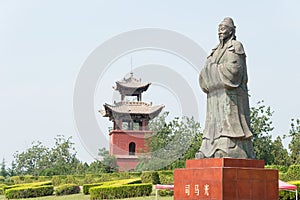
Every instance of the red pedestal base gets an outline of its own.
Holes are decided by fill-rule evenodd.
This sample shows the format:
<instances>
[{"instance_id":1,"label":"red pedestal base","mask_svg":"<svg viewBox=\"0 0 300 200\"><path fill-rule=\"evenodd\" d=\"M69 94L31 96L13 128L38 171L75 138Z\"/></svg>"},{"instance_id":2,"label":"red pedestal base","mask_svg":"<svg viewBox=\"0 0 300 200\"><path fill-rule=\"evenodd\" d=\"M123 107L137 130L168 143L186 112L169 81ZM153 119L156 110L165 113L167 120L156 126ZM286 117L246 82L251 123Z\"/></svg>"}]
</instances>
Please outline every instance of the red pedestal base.
<instances>
[{"instance_id":1,"label":"red pedestal base","mask_svg":"<svg viewBox=\"0 0 300 200\"><path fill-rule=\"evenodd\" d=\"M174 200L278 200L278 171L271 169L264 169L264 161L260 160L241 159L221 158L210 159L188 160L185 169L176 169L174 172Z\"/></svg>"}]
</instances>

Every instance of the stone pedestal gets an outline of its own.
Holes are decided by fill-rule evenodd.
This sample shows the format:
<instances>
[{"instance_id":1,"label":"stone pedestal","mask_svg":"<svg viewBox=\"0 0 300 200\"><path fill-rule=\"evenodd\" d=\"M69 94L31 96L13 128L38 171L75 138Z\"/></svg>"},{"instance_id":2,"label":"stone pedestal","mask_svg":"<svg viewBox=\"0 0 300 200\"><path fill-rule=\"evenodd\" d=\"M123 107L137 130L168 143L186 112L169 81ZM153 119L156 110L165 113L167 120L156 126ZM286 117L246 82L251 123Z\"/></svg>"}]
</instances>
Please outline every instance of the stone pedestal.
<instances>
[{"instance_id":1,"label":"stone pedestal","mask_svg":"<svg viewBox=\"0 0 300 200\"><path fill-rule=\"evenodd\" d=\"M264 161L262 160L239 159L223 158L214 158L210 159L188 160L185 169L176 169L174 172L174 200L278 200L278 171L271 169L264 169Z\"/></svg>"}]
</instances>

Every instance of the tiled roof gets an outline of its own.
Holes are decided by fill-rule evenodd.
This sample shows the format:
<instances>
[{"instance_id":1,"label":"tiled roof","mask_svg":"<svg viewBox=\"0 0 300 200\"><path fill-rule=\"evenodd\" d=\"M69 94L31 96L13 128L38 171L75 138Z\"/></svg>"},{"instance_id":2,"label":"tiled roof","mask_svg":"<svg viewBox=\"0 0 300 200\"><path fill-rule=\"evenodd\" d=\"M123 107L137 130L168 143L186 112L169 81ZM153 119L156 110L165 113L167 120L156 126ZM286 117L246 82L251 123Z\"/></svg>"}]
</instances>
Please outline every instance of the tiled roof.
<instances>
[{"instance_id":1,"label":"tiled roof","mask_svg":"<svg viewBox=\"0 0 300 200\"><path fill-rule=\"evenodd\" d=\"M151 83L147 82L141 82L141 79L137 79L133 77L133 73L132 72L130 77L126 79L125 76L123 80L119 81L116 82L116 86L115 89L118 90L122 89L123 88L133 89L142 88L144 87L146 91Z\"/></svg>"},{"instance_id":2,"label":"tiled roof","mask_svg":"<svg viewBox=\"0 0 300 200\"><path fill-rule=\"evenodd\" d=\"M106 112L100 111L103 115L104 117L108 117L112 111L114 113L127 114L147 114L149 115L158 112L157 114L161 112L161 111L164 107L164 105L160 105L152 106L152 103L140 102L123 102L125 101L117 103L114 105L104 104L105 110Z\"/></svg>"}]
</instances>

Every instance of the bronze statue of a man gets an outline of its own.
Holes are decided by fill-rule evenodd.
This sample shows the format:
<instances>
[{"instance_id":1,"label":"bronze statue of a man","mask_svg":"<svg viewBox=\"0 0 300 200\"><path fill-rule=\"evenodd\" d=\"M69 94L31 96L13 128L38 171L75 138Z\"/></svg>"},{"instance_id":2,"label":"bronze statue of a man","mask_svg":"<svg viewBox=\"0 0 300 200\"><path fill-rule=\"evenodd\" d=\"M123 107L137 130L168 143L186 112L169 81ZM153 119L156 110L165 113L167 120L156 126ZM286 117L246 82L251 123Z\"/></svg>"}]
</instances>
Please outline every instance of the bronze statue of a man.
<instances>
[{"instance_id":1,"label":"bronze statue of a man","mask_svg":"<svg viewBox=\"0 0 300 200\"><path fill-rule=\"evenodd\" d=\"M218 33L220 42L217 47L213 49L206 62L200 74L199 80L201 88L207 95L207 107L205 127L203 135L203 139L201 147L195 156L197 159L204 158L219 158L223 157L240 158L255 158L252 141L251 142L252 134L250 130L250 113L248 96L247 81L246 56L242 44L236 40L235 32L236 28L232 19L228 17L219 24Z\"/></svg>"}]
</instances>

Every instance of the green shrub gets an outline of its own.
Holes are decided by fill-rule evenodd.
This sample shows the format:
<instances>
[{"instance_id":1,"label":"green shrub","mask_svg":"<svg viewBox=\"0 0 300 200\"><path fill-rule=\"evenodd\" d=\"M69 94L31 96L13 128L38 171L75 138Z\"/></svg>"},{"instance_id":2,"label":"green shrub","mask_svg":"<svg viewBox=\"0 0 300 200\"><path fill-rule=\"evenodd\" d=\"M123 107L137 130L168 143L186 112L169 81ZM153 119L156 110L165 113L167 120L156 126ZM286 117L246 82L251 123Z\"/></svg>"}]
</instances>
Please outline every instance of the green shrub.
<instances>
[{"instance_id":1,"label":"green shrub","mask_svg":"<svg viewBox=\"0 0 300 200\"><path fill-rule=\"evenodd\" d=\"M52 183L55 187L56 186L60 185L62 181L60 176L53 176L52 179Z\"/></svg>"},{"instance_id":2,"label":"green shrub","mask_svg":"<svg viewBox=\"0 0 300 200\"><path fill-rule=\"evenodd\" d=\"M4 193L4 189L2 188L6 185L2 184L0 184L0 195L3 195Z\"/></svg>"},{"instance_id":3,"label":"green shrub","mask_svg":"<svg viewBox=\"0 0 300 200\"><path fill-rule=\"evenodd\" d=\"M141 177L142 183L151 183L155 185L155 184L159 184L160 182L160 181L159 177L158 172L154 171L145 171L144 173L143 171Z\"/></svg>"},{"instance_id":4,"label":"green shrub","mask_svg":"<svg viewBox=\"0 0 300 200\"><path fill-rule=\"evenodd\" d=\"M109 185L115 185L113 186L122 185L135 184L142 183L141 178L135 178L131 179L127 179L112 181L108 182L104 182L105 187L106 186Z\"/></svg>"},{"instance_id":5,"label":"green shrub","mask_svg":"<svg viewBox=\"0 0 300 200\"><path fill-rule=\"evenodd\" d=\"M24 178L24 183L30 183L34 182L34 176L30 175L25 175Z\"/></svg>"},{"instance_id":6,"label":"green shrub","mask_svg":"<svg viewBox=\"0 0 300 200\"><path fill-rule=\"evenodd\" d=\"M42 182L36 182L28 184L24 184L24 185L39 186L44 186L49 185L47 186L52 185L52 181L44 181Z\"/></svg>"},{"instance_id":7,"label":"green shrub","mask_svg":"<svg viewBox=\"0 0 300 200\"><path fill-rule=\"evenodd\" d=\"M16 184L20 184L21 182L21 180L20 176L15 176L11 177L15 185Z\"/></svg>"},{"instance_id":8,"label":"green shrub","mask_svg":"<svg viewBox=\"0 0 300 200\"><path fill-rule=\"evenodd\" d=\"M87 195L89 194L89 190L90 188L103 185L103 183L94 183L92 184L84 184L83 187L83 192L86 196Z\"/></svg>"},{"instance_id":9,"label":"green shrub","mask_svg":"<svg viewBox=\"0 0 300 200\"><path fill-rule=\"evenodd\" d=\"M3 186L3 190L5 191L9 189L23 187L36 187L41 186L52 185L52 182L50 181L44 181L46 182L42 182L28 183L18 184L7 186Z\"/></svg>"},{"instance_id":10,"label":"green shrub","mask_svg":"<svg viewBox=\"0 0 300 200\"><path fill-rule=\"evenodd\" d=\"M159 196L173 196L174 194L175 193L171 190L166 189L162 190L159 190L158 192Z\"/></svg>"},{"instance_id":11,"label":"green shrub","mask_svg":"<svg viewBox=\"0 0 300 200\"><path fill-rule=\"evenodd\" d=\"M55 193L57 196L64 195L76 194L80 192L80 187L78 185L74 184L66 184L56 187L55 192Z\"/></svg>"},{"instance_id":12,"label":"green shrub","mask_svg":"<svg viewBox=\"0 0 300 200\"><path fill-rule=\"evenodd\" d=\"M161 185L162 184L173 184L174 182L174 172L172 171L159 171L158 173Z\"/></svg>"},{"instance_id":13,"label":"green shrub","mask_svg":"<svg viewBox=\"0 0 300 200\"><path fill-rule=\"evenodd\" d=\"M287 178L286 173L279 172L279 180L286 181L287 181Z\"/></svg>"},{"instance_id":14,"label":"green shrub","mask_svg":"<svg viewBox=\"0 0 300 200\"><path fill-rule=\"evenodd\" d=\"M52 179L47 176L38 176L38 181L41 182L48 181Z\"/></svg>"},{"instance_id":15,"label":"green shrub","mask_svg":"<svg viewBox=\"0 0 300 200\"><path fill-rule=\"evenodd\" d=\"M127 179L111 181L97 183L89 184L84 184L83 187L83 193L87 195L88 193L89 195L89 192L90 188L98 186L116 186L132 184L142 183L140 178L136 178L132 179Z\"/></svg>"},{"instance_id":16,"label":"green shrub","mask_svg":"<svg viewBox=\"0 0 300 200\"><path fill-rule=\"evenodd\" d=\"M289 167L288 166L276 165L266 165L265 168L268 169L276 169L280 172L282 173L286 173L287 172Z\"/></svg>"},{"instance_id":17,"label":"green shrub","mask_svg":"<svg viewBox=\"0 0 300 200\"><path fill-rule=\"evenodd\" d=\"M112 173L103 173L99 175L101 176L98 176L97 181L98 182L110 181L115 180L120 180L124 179L137 178L141 176L141 172L116 172Z\"/></svg>"},{"instance_id":18,"label":"green shrub","mask_svg":"<svg viewBox=\"0 0 300 200\"><path fill-rule=\"evenodd\" d=\"M142 196L148 196L151 194L152 190L152 184L150 183L147 183L143 184L134 184L130 185L112 186L102 186L94 187L90 189L90 196L92 200L101 199L115 199L126 198Z\"/></svg>"},{"instance_id":19,"label":"green shrub","mask_svg":"<svg viewBox=\"0 0 300 200\"><path fill-rule=\"evenodd\" d=\"M95 183L95 180L92 174L86 174L84 180L84 184L88 184Z\"/></svg>"},{"instance_id":20,"label":"green shrub","mask_svg":"<svg viewBox=\"0 0 300 200\"><path fill-rule=\"evenodd\" d=\"M52 195L54 190L53 187L54 186L39 186L37 187L20 187L9 189L5 191L5 197L8 199L13 199L26 198L39 197Z\"/></svg>"},{"instance_id":21,"label":"green shrub","mask_svg":"<svg viewBox=\"0 0 300 200\"><path fill-rule=\"evenodd\" d=\"M287 181L300 180L300 165L291 165L288 170L286 174L286 177Z\"/></svg>"},{"instance_id":22,"label":"green shrub","mask_svg":"<svg viewBox=\"0 0 300 200\"><path fill-rule=\"evenodd\" d=\"M161 184L167 185L175 183L174 182L174 174L172 170L167 170L169 171L158 171L159 179ZM174 194L175 193L171 190L165 189L167 190L159 190L158 193L160 196L173 196Z\"/></svg>"},{"instance_id":23,"label":"green shrub","mask_svg":"<svg viewBox=\"0 0 300 200\"><path fill-rule=\"evenodd\" d=\"M64 181L65 184L77 184L77 182L76 178L72 175L67 175L66 179Z\"/></svg>"},{"instance_id":24,"label":"green shrub","mask_svg":"<svg viewBox=\"0 0 300 200\"><path fill-rule=\"evenodd\" d=\"M6 190L10 189L15 188L23 186L21 184L17 184L15 185L5 186L2 188L5 193L5 189Z\"/></svg>"}]
</instances>

